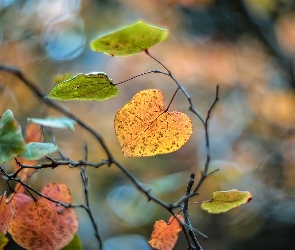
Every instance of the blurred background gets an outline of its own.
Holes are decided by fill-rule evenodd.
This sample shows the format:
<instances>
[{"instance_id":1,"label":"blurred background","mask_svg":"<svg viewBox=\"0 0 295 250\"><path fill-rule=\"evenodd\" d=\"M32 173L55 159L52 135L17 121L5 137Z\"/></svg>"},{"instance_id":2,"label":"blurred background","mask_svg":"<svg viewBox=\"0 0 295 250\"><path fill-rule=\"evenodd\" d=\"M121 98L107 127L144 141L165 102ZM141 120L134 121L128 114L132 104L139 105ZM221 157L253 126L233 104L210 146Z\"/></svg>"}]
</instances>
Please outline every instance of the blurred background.
<instances>
[{"instance_id":1,"label":"blurred background","mask_svg":"<svg viewBox=\"0 0 295 250\"><path fill-rule=\"evenodd\" d=\"M213 191L235 189L252 191L253 199L250 203L225 214L215 215L208 214L200 209L199 205L190 206L191 219L194 227L208 236L210 240L198 239L205 250L222 250L249 249L258 250L295 249L295 83L294 79L295 41L295 1L289 0L108 0L0 0L0 63L18 67L47 94L54 86L52 79L56 74L73 73L106 72L116 83L143 72L162 68L143 53L132 57L122 58L113 58L91 51L89 45L93 39L141 19L155 25L168 28L170 33L168 40L150 49L150 53L168 67L189 93L197 109L205 116L215 96L216 85L220 83L220 99L211 117L210 124L211 159L210 170L221 169L204 182L195 201L208 200ZM183 148L172 154L146 158L124 158L114 133L113 120L117 111L132 98L134 94L143 89L156 88L162 90L167 106L177 86L166 76L149 74L119 86L119 96L103 102L64 102L60 103L104 136L106 142L117 159L141 181L153 189L152 193L167 202L174 202L184 195L187 180L191 172L196 172L198 178L206 157L204 134L201 122L188 109L189 103L182 94L178 93L170 109L184 112L192 118L194 129L193 136ZM91 204L106 250L129 249L151 249L147 243L156 220L163 219L167 221L170 216L167 211L149 201L133 187L128 180L116 167L89 168ZM46 108L18 79L0 71L0 115L10 108L25 131L28 117L41 117L45 114L60 116L56 111ZM73 160L83 159L83 147L87 141L89 151L88 160L96 162L107 157L101 147L87 132L76 126L76 131L53 130L57 143L63 152ZM48 182L64 182L69 186L75 203L84 202L83 189L79 171L64 166L53 170L42 170L34 174L29 183L39 191ZM89 218L83 210L78 210L80 221L79 235L85 250L97 249L97 244ZM188 249L184 236L181 232L175 249ZM18 249L11 241L5 249ZM12 164L6 164L8 170Z\"/></svg>"}]
</instances>

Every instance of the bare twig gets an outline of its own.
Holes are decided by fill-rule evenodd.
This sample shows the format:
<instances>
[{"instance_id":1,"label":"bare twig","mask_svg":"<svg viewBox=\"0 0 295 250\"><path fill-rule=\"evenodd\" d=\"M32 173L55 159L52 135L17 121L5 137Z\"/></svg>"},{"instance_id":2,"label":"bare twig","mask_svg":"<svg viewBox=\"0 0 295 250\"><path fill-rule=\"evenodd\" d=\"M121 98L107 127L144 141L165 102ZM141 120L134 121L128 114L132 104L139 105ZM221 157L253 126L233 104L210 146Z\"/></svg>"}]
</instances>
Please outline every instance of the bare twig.
<instances>
[{"instance_id":1,"label":"bare twig","mask_svg":"<svg viewBox=\"0 0 295 250\"><path fill-rule=\"evenodd\" d=\"M198 117L204 125L205 121L204 118L202 116L196 108L195 108L191 98L187 92L184 88L177 80L173 75L169 69L157 59L153 56L150 54L148 50L145 50L145 53L151 58L161 65L166 71L167 69L167 75L176 83L178 87L183 93L185 95L189 102L189 110L194 113L194 114L198 116Z\"/></svg>"},{"instance_id":2,"label":"bare twig","mask_svg":"<svg viewBox=\"0 0 295 250\"><path fill-rule=\"evenodd\" d=\"M82 165L80 168L80 173L84 189L84 193L86 205L86 207L85 209L88 214L89 217L93 226L96 238L97 238L99 246L99 249L103 249L103 241L100 235L96 220L94 218L90 205L89 196L88 177L86 173L86 166L88 165ZM85 155L84 158L85 162L87 162L88 152L88 150L87 143L84 148Z\"/></svg>"},{"instance_id":3,"label":"bare twig","mask_svg":"<svg viewBox=\"0 0 295 250\"><path fill-rule=\"evenodd\" d=\"M132 80L136 78L147 74L154 73L158 73L166 75L168 75L167 73L157 70L149 70L151 71L144 72L135 76L132 77L123 81L116 83L112 83L112 85L117 86L115 85L119 85Z\"/></svg>"},{"instance_id":4,"label":"bare twig","mask_svg":"<svg viewBox=\"0 0 295 250\"><path fill-rule=\"evenodd\" d=\"M215 98L212 104L207 113L206 119L203 125L204 125L205 136L206 152L206 159L203 172L201 172L201 177L197 184L192 192L194 193L198 191L199 188L208 175L208 171L210 160L210 144L208 128L209 123L209 119L212 111L216 104L219 99L219 85L217 85L216 88L216 93ZM214 170L214 171L209 174L211 174L215 172L217 170Z\"/></svg>"},{"instance_id":5,"label":"bare twig","mask_svg":"<svg viewBox=\"0 0 295 250\"><path fill-rule=\"evenodd\" d=\"M195 248L193 249L202 250L202 248L200 244L195 235L194 230L191 223L189 214L188 207L189 200L186 200L183 205L182 208L186 225L187 225L187 229L189 234L191 238ZM189 178L186 190L185 195L189 195L191 191L192 187L194 183L195 174L193 173L192 173Z\"/></svg>"}]
</instances>

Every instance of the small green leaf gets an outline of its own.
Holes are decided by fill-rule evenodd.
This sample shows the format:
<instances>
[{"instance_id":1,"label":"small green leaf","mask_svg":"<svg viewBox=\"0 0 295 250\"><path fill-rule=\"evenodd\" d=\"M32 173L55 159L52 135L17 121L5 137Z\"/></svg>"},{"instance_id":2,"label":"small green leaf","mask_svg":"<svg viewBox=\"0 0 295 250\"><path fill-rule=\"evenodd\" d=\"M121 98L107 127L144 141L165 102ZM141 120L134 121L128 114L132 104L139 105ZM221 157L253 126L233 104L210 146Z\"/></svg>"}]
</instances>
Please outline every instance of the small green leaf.
<instances>
[{"instance_id":1,"label":"small green leaf","mask_svg":"<svg viewBox=\"0 0 295 250\"><path fill-rule=\"evenodd\" d=\"M205 202L201 204L201 208L209 213L217 214L220 213L226 212L232 209L240 206L249 202L252 198L252 196L250 192L246 191L240 191L233 189L234 190L224 191L219 191L213 192L212 200L209 202Z\"/></svg>"},{"instance_id":2,"label":"small green leaf","mask_svg":"<svg viewBox=\"0 0 295 250\"><path fill-rule=\"evenodd\" d=\"M62 82L56 85L48 96L48 97L52 99L56 99L61 101L76 100L87 100L100 101L108 99L117 95L118 91L117 87L111 84L112 80L104 73L100 73L94 72L95 73L83 74L79 74L72 78Z\"/></svg>"},{"instance_id":3,"label":"small green leaf","mask_svg":"<svg viewBox=\"0 0 295 250\"><path fill-rule=\"evenodd\" d=\"M37 160L54 152L57 151L58 147L54 144L50 143L33 143L35 142L27 144L27 148L26 151L19 155L22 158L29 160Z\"/></svg>"},{"instance_id":4,"label":"small green leaf","mask_svg":"<svg viewBox=\"0 0 295 250\"><path fill-rule=\"evenodd\" d=\"M82 250L83 248L82 249L82 244L80 239L78 235L76 233L73 239L68 245L61 249L64 250Z\"/></svg>"},{"instance_id":5,"label":"small green leaf","mask_svg":"<svg viewBox=\"0 0 295 250\"><path fill-rule=\"evenodd\" d=\"M142 21L139 21L134 24L114 32L101 37L91 42L91 49L95 51L107 54L111 56L129 56L134 55L143 51L147 50L151 47L167 39L168 34L168 30L159 27L153 26Z\"/></svg>"},{"instance_id":6,"label":"small green leaf","mask_svg":"<svg viewBox=\"0 0 295 250\"><path fill-rule=\"evenodd\" d=\"M8 239L6 236L5 237L1 231L0 233L0 250L4 249L4 248L7 244L9 240Z\"/></svg>"},{"instance_id":7,"label":"small green leaf","mask_svg":"<svg viewBox=\"0 0 295 250\"><path fill-rule=\"evenodd\" d=\"M53 82L56 84L58 84L62 82L70 79L77 75L77 74L72 73L69 73L65 74L59 74L55 76L54 75Z\"/></svg>"},{"instance_id":8,"label":"small green leaf","mask_svg":"<svg viewBox=\"0 0 295 250\"><path fill-rule=\"evenodd\" d=\"M72 130L74 130L74 126L76 123L77 122L73 120L66 117L47 117L43 119L37 118L28 118L27 121L41 125L45 127L56 128L64 129L64 128Z\"/></svg>"},{"instance_id":9,"label":"small green leaf","mask_svg":"<svg viewBox=\"0 0 295 250\"><path fill-rule=\"evenodd\" d=\"M25 151L26 147L21 131L20 125L18 123L14 118L11 110L7 110L0 119L0 164L8 161L17 156L24 151Z\"/></svg>"}]
</instances>

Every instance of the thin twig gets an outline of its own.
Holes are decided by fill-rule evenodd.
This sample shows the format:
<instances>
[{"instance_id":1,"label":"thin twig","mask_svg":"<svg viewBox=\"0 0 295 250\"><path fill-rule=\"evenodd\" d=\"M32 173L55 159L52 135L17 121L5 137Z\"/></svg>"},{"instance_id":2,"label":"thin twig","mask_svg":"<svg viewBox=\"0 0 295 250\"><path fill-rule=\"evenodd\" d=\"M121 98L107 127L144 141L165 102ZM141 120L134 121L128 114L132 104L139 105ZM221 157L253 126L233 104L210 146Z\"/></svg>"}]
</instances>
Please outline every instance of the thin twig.
<instances>
[{"instance_id":1,"label":"thin twig","mask_svg":"<svg viewBox=\"0 0 295 250\"><path fill-rule=\"evenodd\" d=\"M167 112L171 105L179 89L180 88L177 88L170 101L167 107L164 112Z\"/></svg>"},{"instance_id":2,"label":"thin twig","mask_svg":"<svg viewBox=\"0 0 295 250\"><path fill-rule=\"evenodd\" d=\"M193 191L193 193L196 193L203 182L209 174L208 173L209 166L211 157L210 156L211 152L210 151L210 142L209 133L208 129L210 116L212 111L216 104L219 99L219 85L217 85L216 88L216 93L215 98L207 113L206 119L203 125L204 126L205 136L206 154L206 159L203 172L201 172L201 176L199 180ZM214 171L215 173L215 170Z\"/></svg>"},{"instance_id":3,"label":"thin twig","mask_svg":"<svg viewBox=\"0 0 295 250\"><path fill-rule=\"evenodd\" d=\"M86 173L86 166L88 165L82 165L80 168L80 174L82 181L84 189L84 193L86 206L86 212L87 212L93 226L96 238L97 238L99 246L99 249L103 249L103 241L100 235L96 220L95 219L92 212L90 205L89 196L88 177ZM88 148L87 144L85 144L84 149L85 154L84 157L84 161L87 162L88 154Z\"/></svg>"},{"instance_id":4,"label":"thin twig","mask_svg":"<svg viewBox=\"0 0 295 250\"><path fill-rule=\"evenodd\" d=\"M147 74L154 73L158 73L166 75L168 75L167 73L157 70L151 70L146 72L145 72L137 75L130 78L117 83L112 83L112 85L117 86L115 85L119 85L132 80L136 78Z\"/></svg>"},{"instance_id":5,"label":"thin twig","mask_svg":"<svg viewBox=\"0 0 295 250\"><path fill-rule=\"evenodd\" d=\"M204 125L205 121L204 118L202 116L196 108L195 108L191 98L187 92L184 88L177 80L171 72L166 66L153 56L150 54L148 50L145 50L145 52L147 55L158 63L167 71L167 75L176 83L178 87L183 93L185 95L189 102L189 110L194 113L194 114L198 116L198 117Z\"/></svg>"},{"instance_id":6,"label":"thin twig","mask_svg":"<svg viewBox=\"0 0 295 250\"><path fill-rule=\"evenodd\" d=\"M188 204L189 200L186 200L183 205L182 208L186 225L187 225L188 229L187 229L189 234L191 238L193 243L194 243L195 249L200 250L202 250L202 248L195 235L194 230L191 223L188 208ZM191 191L192 187L194 183L195 174L193 173L192 173L189 178L186 190L185 195L189 195Z\"/></svg>"}]
</instances>

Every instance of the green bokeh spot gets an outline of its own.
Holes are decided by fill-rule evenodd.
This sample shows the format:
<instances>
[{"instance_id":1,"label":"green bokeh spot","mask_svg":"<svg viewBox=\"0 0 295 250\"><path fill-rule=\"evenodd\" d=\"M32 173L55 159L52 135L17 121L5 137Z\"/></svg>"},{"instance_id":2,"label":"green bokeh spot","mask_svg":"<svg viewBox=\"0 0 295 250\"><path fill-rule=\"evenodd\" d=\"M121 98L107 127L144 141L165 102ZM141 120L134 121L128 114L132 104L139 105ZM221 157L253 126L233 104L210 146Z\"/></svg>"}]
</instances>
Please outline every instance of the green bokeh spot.
<instances>
[{"instance_id":1,"label":"green bokeh spot","mask_svg":"<svg viewBox=\"0 0 295 250\"><path fill-rule=\"evenodd\" d=\"M168 30L148 24L142 21L139 21L134 24L114 32L101 37L91 43L91 49L95 51L107 54L111 56L130 56L141 52L147 50L151 47L165 40L168 36Z\"/></svg>"},{"instance_id":2,"label":"green bokeh spot","mask_svg":"<svg viewBox=\"0 0 295 250\"><path fill-rule=\"evenodd\" d=\"M232 209L240 206L249 202L252 198L252 196L250 192L246 191L240 191L233 189L234 190L224 191L219 191L213 192L213 194L211 202L206 202L201 204L201 208L209 213L217 214L221 213L226 212Z\"/></svg>"},{"instance_id":3,"label":"green bokeh spot","mask_svg":"<svg viewBox=\"0 0 295 250\"><path fill-rule=\"evenodd\" d=\"M88 74L79 74L70 79L64 81L56 85L48 96L48 98L55 99L62 101L77 100L102 101L108 99L117 95L119 90L112 84L112 80L104 73L90 73Z\"/></svg>"},{"instance_id":4,"label":"green bokeh spot","mask_svg":"<svg viewBox=\"0 0 295 250\"><path fill-rule=\"evenodd\" d=\"M73 239L68 245L61 249L64 250L83 250L81 241L78 235L76 233Z\"/></svg>"},{"instance_id":5,"label":"green bokeh spot","mask_svg":"<svg viewBox=\"0 0 295 250\"><path fill-rule=\"evenodd\" d=\"M17 156L24 151L25 151L26 147L21 131L20 125L18 123L14 118L11 110L7 110L0 119L0 164L8 161Z\"/></svg>"}]
</instances>

